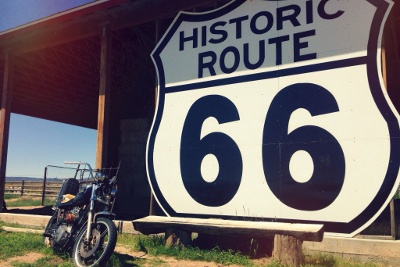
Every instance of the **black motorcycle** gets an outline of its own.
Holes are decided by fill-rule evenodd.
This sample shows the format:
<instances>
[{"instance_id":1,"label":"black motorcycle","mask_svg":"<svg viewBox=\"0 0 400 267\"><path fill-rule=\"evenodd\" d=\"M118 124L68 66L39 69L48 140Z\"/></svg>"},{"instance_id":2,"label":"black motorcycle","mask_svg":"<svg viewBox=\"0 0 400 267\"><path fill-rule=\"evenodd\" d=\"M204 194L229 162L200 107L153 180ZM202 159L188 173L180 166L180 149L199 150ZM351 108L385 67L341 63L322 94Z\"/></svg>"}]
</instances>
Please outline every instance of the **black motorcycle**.
<instances>
[{"instance_id":1,"label":"black motorcycle","mask_svg":"<svg viewBox=\"0 0 400 267\"><path fill-rule=\"evenodd\" d=\"M110 173L106 175L100 171L94 176L89 164L84 163L88 166L91 178L90 184L79 182L77 178L72 178L65 180L60 190L54 209L54 213L50 219L43 235L45 243L50 246L56 251L70 252L75 266L101 266L106 264L114 251L117 239L117 230L113 220L116 216L112 212L115 200L115 196L117 191L117 176L119 167L114 169L108 169Z\"/></svg>"}]
</instances>

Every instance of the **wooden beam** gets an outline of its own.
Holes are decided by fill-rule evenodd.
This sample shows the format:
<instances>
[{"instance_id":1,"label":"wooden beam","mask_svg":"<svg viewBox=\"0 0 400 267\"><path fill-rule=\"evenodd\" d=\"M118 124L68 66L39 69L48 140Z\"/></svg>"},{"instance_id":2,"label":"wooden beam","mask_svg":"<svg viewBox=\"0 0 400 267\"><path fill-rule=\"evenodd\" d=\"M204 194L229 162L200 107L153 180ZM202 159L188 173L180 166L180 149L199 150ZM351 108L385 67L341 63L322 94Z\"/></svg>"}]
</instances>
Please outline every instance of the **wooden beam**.
<instances>
[{"instance_id":1,"label":"wooden beam","mask_svg":"<svg viewBox=\"0 0 400 267\"><path fill-rule=\"evenodd\" d=\"M111 52L112 51L111 44L111 33L107 25L105 23L102 28L101 43L101 49L100 72L100 78L98 112L97 142L96 153L96 168L104 168L107 163L107 155L109 124L109 114L110 90Z\"/></svg>"},{"instance_id":2,"label":"wooden beam","mask_svg":"<svg viewBox=\"0 0 400 267\"><path fill-rule=\"evenodd\" d=\"M388 91L387 68L387 64L386 47L386 40L384 39L388 38L384 32L382 39L381 50L381 60L382 76L386 92L387 91ZM394 201L393 198L390 202L389 206L390 214L391 236L394 241L396 238L396 225L395 214Z\"/></svg>"},{"instance_id":3,"label":"wooden beam","mask_svg":"<svg viewBox=\"0 0 400 267\"><path fill-rule=\"evenodd\" d=\"M160 20L158 19L156 19L155 24L155 44L157 44L159 42L160 38ZM155 105L154 108L156 112L156 110L158 99L158 77L155 77L154 84L154 101ZM155 208L154 197L154 196L151 190L150 191L150 200L149 211L149 215L155 215L154 208Z\"/></svg>"},{"instance_id":4,"label":"wooden beam","mask_svg":"<svg viewBox=\"0 0 400 267\"><path fill-rule=\"evenodd\" d=\"M184 231L220 235L242 235L258 237L262 237L273 236L277 234L282 235L289 235L301 240L308 241L315 241L320 242L323 240L324 228L322 224L296 224L276 222L250 221L241 221L217 219L182 218L175 217L150 216L139 219L133 221L134 228L144 234L153 234L160 233L168 229L178 229Z\"/></svg>"},{"instance_id":5,"label":"wooden beam","mask_svg":"<svg viewBox=\"0 0 400 267\"><path fill-rule=\"evenodd\" d=\"M5 58L5 64L3 84L2 101L1 105L0 120L0 203L2 204L4 199L5 185L6 173L7 155L8 151L9 131L10 116L12 95L13 69L14 64L13 60L13 56L11 52L7 52ZM0 213L2 210L2 205L0 207Z\"/></svg>"}]
</instances>

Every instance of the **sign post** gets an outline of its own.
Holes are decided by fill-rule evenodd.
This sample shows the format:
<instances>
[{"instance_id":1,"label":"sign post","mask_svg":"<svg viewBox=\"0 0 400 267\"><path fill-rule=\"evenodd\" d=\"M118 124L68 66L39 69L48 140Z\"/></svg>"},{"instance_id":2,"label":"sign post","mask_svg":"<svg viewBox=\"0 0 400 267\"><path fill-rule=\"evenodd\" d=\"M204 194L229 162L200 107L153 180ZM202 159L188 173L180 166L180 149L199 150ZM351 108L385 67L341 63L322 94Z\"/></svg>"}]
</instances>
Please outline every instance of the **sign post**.
<instances>
[{"instance_id":1,"label":"sign post","mask_svg":"<svg viewBox=\"0 0 400 267\"><path fill-rule=\"evenodd\" d=\"M158 70L159 92L157 109L147 145L147 167L149 179L155 198L168 216L201 218L216 217L243 220L258 220L325 224L326 232L341 236L353 236L369 225L387 205L397 189L399 178L400 148L399 118L386 93L381 75L381 42L384 22L393 3L389 0L345 1L314 0L302 1L233 1L217 10L199 14L180 12L151 55Z\"/></svg>"}]
</instances>

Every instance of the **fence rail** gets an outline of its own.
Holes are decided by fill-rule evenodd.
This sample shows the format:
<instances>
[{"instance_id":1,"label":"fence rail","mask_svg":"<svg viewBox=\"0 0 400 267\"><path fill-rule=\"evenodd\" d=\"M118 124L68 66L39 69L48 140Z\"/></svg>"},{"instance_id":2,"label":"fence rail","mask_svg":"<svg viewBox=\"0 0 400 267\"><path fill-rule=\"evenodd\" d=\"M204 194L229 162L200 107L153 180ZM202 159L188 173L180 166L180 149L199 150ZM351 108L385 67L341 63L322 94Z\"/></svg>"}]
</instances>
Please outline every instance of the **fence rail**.
<instances>
[{"instance_id":1,"label":"fence rail","mask_svg":"<svg viewBox=\"0 0 400 267\"><path fill-rule=\"evenodd\" d=\"M27 181L23 180L19 181L5 181L5 194L13 194L23 196L25 195L30 196L37 196L56 197L62 185L62 181L58 182L48 182L44 183L42 179L38 179L38 181Z\"/></svg>"},{"instance_id":2,"label":"fence rail","mask_svg":"<svg viewBox=\"0 0 400 267\"><path fill-rule=\"evenodd\" d=\"M85 184L89 183L93 180L93 176L90 176L90 170L86 168L84 163L80 163L77 167L73 168L56 166L49 165L45 168L44 179L37 179L37 181L27 181L23 180L19 181L5 181L5 193L23 196L25 195L30 196L38 196L42 197L41 205L44 205L44 201L46 197L57 197L58 194L64 180L66 179L73 178L78 179L81 184ZM112 168L108 169L104 169L110 172ZM85 167L80 167L83 165ZM108 172L103 172L106 174Z\"/></svg>"}]
</instances>

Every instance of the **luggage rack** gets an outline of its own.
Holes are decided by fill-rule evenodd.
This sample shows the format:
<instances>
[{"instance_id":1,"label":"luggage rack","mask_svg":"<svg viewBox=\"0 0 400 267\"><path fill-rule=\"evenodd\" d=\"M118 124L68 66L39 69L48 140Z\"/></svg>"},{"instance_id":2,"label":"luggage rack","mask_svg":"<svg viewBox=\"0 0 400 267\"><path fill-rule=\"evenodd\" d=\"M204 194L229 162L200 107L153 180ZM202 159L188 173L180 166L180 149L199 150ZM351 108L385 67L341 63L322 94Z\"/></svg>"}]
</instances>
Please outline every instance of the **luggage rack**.
<instances>
[{"instance_id":1,"label":"luggage rack","mask_svg":"<svg viewBox=\"0 0 400 267\"><path fill-rule=\"evenodd\" d=\"M78 161L80 162L64 162L64 164L68 164L77 165L75 174L73 178L77 179L79 173L79 181L82 182L86 182L88 181L84 181L85 174L88 173L88 178L85 179L91 180L90 181L102 176L117 176L119 169L119 165L118 167L114 167L97 169L93 169L90 165L89 163Z\"/></svg>"},{"instance_id":2,"label":"luggage rack","mask_svg":"<svg viewBox=\"0 0 400 267\"><path fill-rule=\"evenodd\" d=\"M63 164L70 165L75 165L74 167L62 166L49 165L45 167L44 177L43 182L42 191L43 189L42 198L42 205L44 205L45 197L48 190L45 188L48 187L51 189L53 183L59 184L64 182L65 180L73 178L78 180L81 187L90 184L93 180L98 179L104 178L106 176L111 178L118 175L120 164L116 167L103 168L99 169L93 169L89 163L80 161L67 161Z\"/></svg>"}]
</instances>

